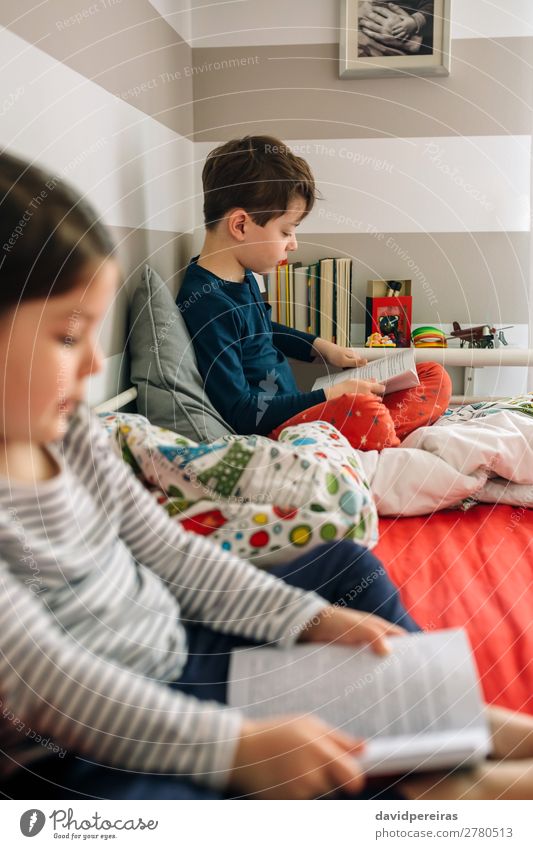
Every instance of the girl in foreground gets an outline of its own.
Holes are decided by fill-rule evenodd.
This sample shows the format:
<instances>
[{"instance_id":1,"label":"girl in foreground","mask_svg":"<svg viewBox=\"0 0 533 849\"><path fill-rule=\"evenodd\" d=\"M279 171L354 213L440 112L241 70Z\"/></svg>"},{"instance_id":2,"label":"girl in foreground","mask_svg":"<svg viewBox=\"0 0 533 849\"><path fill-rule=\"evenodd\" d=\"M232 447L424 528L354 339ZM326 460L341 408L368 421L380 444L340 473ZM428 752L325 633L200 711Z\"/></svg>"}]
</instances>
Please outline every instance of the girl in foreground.
<instances>
[{"instance_id":1,"label":"girl in foreground","mask_svg":"<svg viewBox=\"0 0 533 849\"><path fill-rule=\"evenodd\" d=\"M386 636L416 629L378 561L352 542L324 546L267 574L220 551L203 538L186 534L153 500L111 450L105 433L83 405L86 379L102 367L97 330L114 297L119 275L107 233L84 202L56 179L5 154L0 154L0 363L0 739L4 796L16 798L216 798L239 795L279 798L311 798L337 791L352 795L361 793L365 782L356 758L363 744L309 716L252 721L224 706L229 652L236 646L259 642L286 646L297 640L357 645L368 641L379 654L387 651ZM439 793L441 799L480 795L521 797L533 795L532 763L525 760L457 777L416 779L403 791L409 794ZM529 719L504 712L492 712L495 755L533 758L533 725ZM367 586L349 604L357 610L340 606L356 586Z\"/></svg>"}]
</instances>

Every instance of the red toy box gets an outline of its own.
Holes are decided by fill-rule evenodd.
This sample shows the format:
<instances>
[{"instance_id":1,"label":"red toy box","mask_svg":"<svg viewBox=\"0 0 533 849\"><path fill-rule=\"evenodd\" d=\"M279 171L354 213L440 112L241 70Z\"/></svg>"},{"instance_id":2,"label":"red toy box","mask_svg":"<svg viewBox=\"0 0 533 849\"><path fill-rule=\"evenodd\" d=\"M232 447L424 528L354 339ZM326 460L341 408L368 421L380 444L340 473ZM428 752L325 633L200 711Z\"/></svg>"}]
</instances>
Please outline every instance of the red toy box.
<instances>
[{"instance_id":1,"label":"red toy box","mask_svg":"<svg viewBox=\"0 0 533 849\"><path fill-rule=\"evenodd\" d=\"M383 336L387 335L396 342L397 347L410 347L411 340L412 307L411 280L388 281L384 280L369 280L367 286L365 329L365 340L373 333L378 333ZM392 295L386 294L393 291ZM394 284L391 288L390 284Z\"/></svg>"}]
</instances>

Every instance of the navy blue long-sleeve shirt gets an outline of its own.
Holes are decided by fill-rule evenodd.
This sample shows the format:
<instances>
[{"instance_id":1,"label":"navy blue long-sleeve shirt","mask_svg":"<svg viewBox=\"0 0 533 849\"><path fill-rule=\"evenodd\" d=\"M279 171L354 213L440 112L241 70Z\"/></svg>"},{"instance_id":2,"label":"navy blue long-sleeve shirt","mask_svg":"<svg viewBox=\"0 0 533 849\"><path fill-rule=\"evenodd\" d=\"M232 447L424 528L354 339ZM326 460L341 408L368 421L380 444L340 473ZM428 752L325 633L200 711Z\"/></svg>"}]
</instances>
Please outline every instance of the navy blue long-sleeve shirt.
<instances>
[{"instance_id":1,"label":"navy blue long-sleeve shirt","mask_svg":"<svg viewBox=\"0 0 533 849\"><path fill-rule=\"evenodd\" d=\"M286 356L310 362L314 357L312 346L316 337L272 322L270 305L264 303L254 275L248 270L242 283L227 282L197 264L198 257L194 257L188 267L176 301L189 331L200 371L210 400L227 422L240 434L256 433L265 435L294 415L325 400L323 389L304 393L299 391Z\"/></svg>"}]
</instances>

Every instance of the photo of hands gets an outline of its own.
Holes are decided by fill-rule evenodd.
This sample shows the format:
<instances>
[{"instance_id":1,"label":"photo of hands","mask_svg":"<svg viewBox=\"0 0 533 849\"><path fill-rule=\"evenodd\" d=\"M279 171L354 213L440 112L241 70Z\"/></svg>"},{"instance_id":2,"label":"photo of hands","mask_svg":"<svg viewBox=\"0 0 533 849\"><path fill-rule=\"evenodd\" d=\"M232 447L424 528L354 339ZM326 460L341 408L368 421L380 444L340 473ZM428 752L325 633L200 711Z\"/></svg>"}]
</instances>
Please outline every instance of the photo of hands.
<instances>
[{"instance_id":1,"label":"photo of hands","mask_svg":"<svg viewBox=\"0 0 533 849\"><path fill-rule=\"evenodd\" d=\"M387 0L341 0L341 4L340 77L425 76L447 76L450 71L450 12L451 0L401 0L394 2Z\"/></svg>"},{"instance_id":2,"label":"photo of hands","mask_svg":"<svg viewBox=\"0 0 533 849\"><path fill-rule=\"evenodd\" d=\"M434 0L410 0L410 2L392 3L385 0L366 0L358 3L358 57L416 55L429 54L433 53L433 24Z\"/></svg>"}]
</instances>

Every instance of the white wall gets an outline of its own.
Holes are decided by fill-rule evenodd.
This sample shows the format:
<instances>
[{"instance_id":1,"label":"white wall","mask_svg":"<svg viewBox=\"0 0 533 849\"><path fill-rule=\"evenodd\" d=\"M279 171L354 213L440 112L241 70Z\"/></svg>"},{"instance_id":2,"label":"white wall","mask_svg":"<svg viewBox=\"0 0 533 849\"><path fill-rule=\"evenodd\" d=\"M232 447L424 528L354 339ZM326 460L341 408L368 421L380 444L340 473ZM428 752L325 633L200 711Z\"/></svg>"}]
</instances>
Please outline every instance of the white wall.
<instances>
[{"instance_id":1,"label":"white wall","mask_svg":"<svg viewBox=\"0 0 533 849\"><path fill-rule=\"evenodd\" d=\"M6 29L0 27L0 88L1 92L0 145L15 154L37 163L68 180L97 207L107 224L123 228L139 228L139 239L148 244L154 231L181 233L192 231L194 143L106 90ZM91 401L98 402L114 394L128 383L127 361L116 353L125 346L127 298L125 292L119 292L112 310L105 320L101 332L102 345L109 355L103 375L94 380L91 390ZM162 273L171 273L172 269L160 269Z\"/></svg>"}]
</instances>

